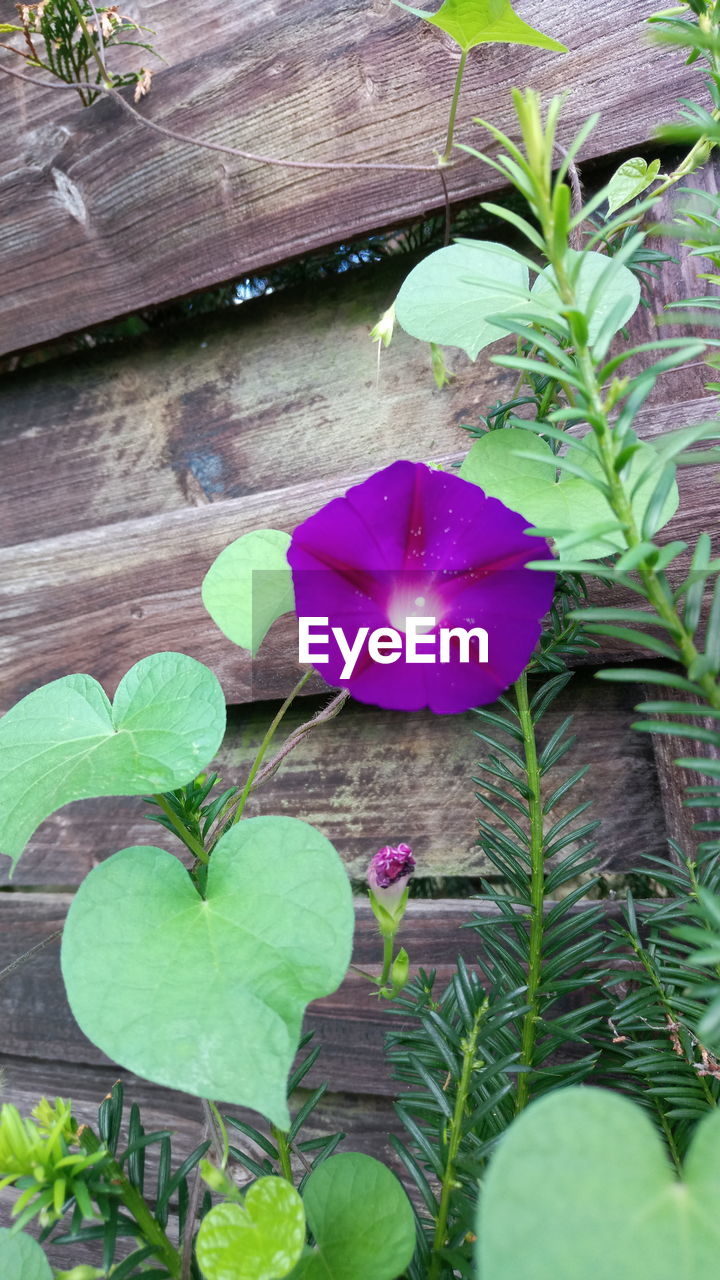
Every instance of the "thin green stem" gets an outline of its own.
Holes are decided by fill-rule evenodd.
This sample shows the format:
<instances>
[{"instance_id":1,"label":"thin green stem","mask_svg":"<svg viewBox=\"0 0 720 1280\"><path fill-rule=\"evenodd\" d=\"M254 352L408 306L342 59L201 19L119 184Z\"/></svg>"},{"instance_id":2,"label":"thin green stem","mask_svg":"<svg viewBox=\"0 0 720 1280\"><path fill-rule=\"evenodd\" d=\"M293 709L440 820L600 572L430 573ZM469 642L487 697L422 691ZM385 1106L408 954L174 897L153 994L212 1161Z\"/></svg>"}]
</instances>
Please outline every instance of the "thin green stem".
<instances>
[{"instance_id":1,"label":"thin green stem","mask_svg":"<svg viewBox=\"0 0 720 1280\"><path fill-rule=\"evenodd\" d=\"M630 499L616 470L613 434L597 378L593 358L584 336L571 323L576 356L576 364L584 382L583 393L593 422L605 479L610 493L609 502L622 527L627 549L639 546L643 539L638 529ZM688 670L699 656L692 634L685 625L653 565L643 560L638 566L637 571L647 598L660 618L667 624L675 641L683 665ZM544 213L543 222L549 260L554 269L561 298L568 308L582 310L565 269L564 255L554 250L552 210L548 208ZM720 710L720 684L710 672L697 679L710 706Z\"/></svg>"},{"instance_id":2,"label":"thin green stem","mask_svg":"<svg viewBox=\"0 0 720 1280\"><path fill-rule=\"evenodd\" d=\"M461 1044L463 1054L461 1071L447 1143L447 1158L443 1173L440 1200L432 1247L432 1255L427 1280L437 1280L441 1274L442 1262L439 1251L445 1246L452 1191L455 1185L455 1166L463 1132L463 1119L466 1109L473 1071L478 1065L476 1061L477 1044L482 1021L489 1003L485 1000L475 1015L469 1036Z\"/></svg>"},{"instance_id":3,"label":"thin green stem","mask_svg":"<svg viewBox=\"0 0 720 1280\"><path fill-rule=\"evenodd\" d=\"M390 975L393 959L394 941L394 937L383 937L383 966L378 985L383 986L388 982Z\"/></svg>"},{"instance_id":4,"label":"thin green stem","mask_svg":"<svg viewBox=\"0 0 720 1280\"><path fill-rule=\"evenodd\" d=\"M514 686L523 740L527 784L529 795L531 877L530 892L530 927L527 996L528 1011L524 1016L521 1041L520 1064L526 1068L519 1076L516 1098L516 1112L521 1111L528 1103L530 1096L530 1074L534 1059L537 1028L540 1016L539 992L542 973L542 952L544 929L545 883L543 819L540 774L534 728L527 690L527 674L523 673Z\"/></svg>"},{"instance_id":5,"label":"thin green stem","mask_svg":"<svg viewBox=\"0 0 720 1280\"><path fill-rule=\"evenodd\" d=\"M455 125L457 111L463 78L468 55L468 51L463 49L461 56L456 77L453 95L450 108L445 149L439 160L439 165L444 166L449 163L453 147Z\"/></svg>"},{"instance_id":6,"label":"thin green stem","mask_svg":"<svg viewBox=\"0 0 720 1280\"><path fill-rule=\"evenodd\" d=\"M668 1149L677 1173L682 1176L683 1171L682 1162L673 1133L672 1128L658 1099L654 1099L656 1112L667 1143Z\"/></svg>"},{"instance_id":7,"label":"thin green stem","mask_svg":"<svg viewBox=\"0 0 720 1280\"><path fill-rule=\"evenodd\" d=\"M143 1240L151 1247L167 1269L173 1280L179 1280L181 1273L181 1257L150 1210L143 1196L128 1178L120 1164L112 1159L105 1167L115 1188L119 1190L121 1200L139 1227ZM83 1125L79 1131L78 1139L83 1149L90 1155L104 1148L90 1126Z\"/></svg>"},{"instance_id":8,"label":"thin green stem","mask_svg":"<svg viewBox=\"0 0 720 1280\"><path fill-rule=\"evenodd\" d=\"M163 795L157 794L153 796L155 803L162 809L170 821L177 836L195 856L201 862L207 866L208 860L208 853L200 841L186 828Z\"/></svg>"},{"instance_id":9,"label":"thin green stem","mask_svg":"<svg viewBox=\"0 0 720 1280\"><path fill-rule=\"evenodd\" d=\"M279 1162L282 1175L290 1184L294 1185L293 1175L291 1161L291 1146L286 1132L271 1124L271 1132L278 1149Z\"/></svg>"},{"instance_id":10,"label":"thin green stem","mask_svg":"<svg viewBox=\"0 0 720 1280\"><path fill-rule=\"evenodd\" d=\"M254 780L264 757L285 714L312 674L312 668L308 668L285 700L269 726L259 747L242 791L238 798L226 812L223 827L219 828L210 848L210 853L222 835L240 820Z\"/></svg>"},{"instance_id":11,"label":"thin green stem","mask_svg":"<svg viewBox=\"0 0 720 1280\"><path fill-rule=\"evenodd\" d=\"M112 80L109 74L104 60L98 48L81 9L78 0L69 0L71 8L75 14L81 29L88 43L92 55L98 67L102 79L102 83L112 88Z\"/></svg>"},{"instance_id":12,"label":"thin green stem","mask_svg":"<svg viewBox=\"0 0 720 1280\"><path fill-rule=\"evenodd\" d=\"M349 969L361 976L375 985L379 985L379 981L376 975L369 972L354 964L350 964Z\"/></svg>"}]
</instances>

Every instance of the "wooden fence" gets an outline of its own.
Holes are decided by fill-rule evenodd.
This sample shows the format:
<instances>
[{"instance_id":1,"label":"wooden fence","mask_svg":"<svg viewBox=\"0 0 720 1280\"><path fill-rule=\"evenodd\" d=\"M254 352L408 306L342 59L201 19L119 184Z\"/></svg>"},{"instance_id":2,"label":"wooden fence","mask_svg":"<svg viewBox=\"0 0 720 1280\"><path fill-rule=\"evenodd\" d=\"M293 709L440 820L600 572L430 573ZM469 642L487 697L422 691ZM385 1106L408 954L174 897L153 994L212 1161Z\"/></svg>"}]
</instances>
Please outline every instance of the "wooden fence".
<instances>
[{"instance_id":1,"label":"wooden fence","mask_svg":"<svg viewBox=\"0 0 720 1280\"><path fill-rule=\"evenodd\" d=\"M481 358L475 366L456 352L451 387L435 389L424 346L400 334L377 368L369 331L408 269L402 255L307 288L288 289L124 343L43 361L9 360L0 384L1 533L0 711L45 681L73 671L90 672L112 693L122 674L146 653L177 648L216 670L232 709L220 767L227 781L242 777L292 670L280 623L252 677L247 660L215 629L202 608L198 585L217 552L255 526L290 528L333 495L395 458L453 458L467 445L462 429L508 392L513 379ZM136 124L109 100L80 110L71 95L2 79L0 122L6 142L0 168L0 352L14 353L356 235L406 223L442 205L437 172L285 169L195 149ZM248 151L310 161L430 165L442 137L457 56L438 32L383 0L286 0L248 6L217 0L139 0L131 11L156 30L155 43L166 59L140 112L155 123ZM458 929L480 908L461 892L488 869L477 841L474 775L481 752L470 714L458 717L409 716L353 704L295 751L247 811L303 815L329 836L358 880L378 845L406 839L417 852L420 879L460 884L459 897L413 901L403 938L414 963L448 972L458 952L473 960L475 935ZM571 86L562 141L592 109L604 113L582 156L587 181L630 149L652 155L652 131L696 85L681 56L646 48L644 20L654 3L527 0L517 5L523 17L569 43L568 56L497 46L473 56L460 112L510 126L508 86L530 84L547 93ZM602 866L612 898L613 885L688 829L666 742L628 731L637 688L595 682L592 666L637 656L608 640L576 676L548 718L547 733L572 711L579 743L566 772L589 761L582 797L599 803ZM199 1103L121 1073L78 1030L66 1005L55 941L0 985L4 1098L27 1108L42 1094L71 1096L87 1117L120 1073L151 1126L177 1128L180 1150L190 1150L203 1130ZM94 864L120 847L161 839L139 800L78 802L44 822L11 880L0 879L0 969L60 928L73 891ZM319 1121L348 1132L350 1145L389 1159L393 1085L380 1053L388 1018L352 976L310 1013L324 1051L309 1083L331 1081ZM667 375L638 421L645 437L714 415L702 367ZM717 508L717 477L708 469L691 472L672 531L687 538L713 519ZM467 157L448 173L454 204L492 189L496 175ZM667 299L695 292L692 261L662 266L660 290ZM358 901L357 961L374 964L378 947L366 905ZM656 334L654 313L642 310L632 321L635 338ZM316 692L287 718L290 729L323 699ZM711 166L700 180L714 192L718 171ZM476 141L479 132L465 122L459 136ZM14 7L0 0L1 21Z\"/></svg>"}]
</instances>

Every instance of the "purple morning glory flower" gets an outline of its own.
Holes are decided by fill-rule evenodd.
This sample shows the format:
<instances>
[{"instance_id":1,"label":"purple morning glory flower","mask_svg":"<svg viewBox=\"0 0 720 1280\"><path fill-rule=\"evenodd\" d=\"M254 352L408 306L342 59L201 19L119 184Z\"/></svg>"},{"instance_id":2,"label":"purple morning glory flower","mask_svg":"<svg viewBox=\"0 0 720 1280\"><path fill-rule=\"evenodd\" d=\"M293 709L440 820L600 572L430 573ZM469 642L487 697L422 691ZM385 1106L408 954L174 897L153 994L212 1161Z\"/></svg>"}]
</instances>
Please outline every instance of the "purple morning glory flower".
<instances>
[{"instance_id":1,"label":"purple morning glory flower","mask_svg":"<svg viewBox=\"0 0 720 1280\"><path fill-rule=\"evenodd\" d=\"M331 686L346 687L358 701L410 712L426 707L439 714L457 713L495 700L523 671L539 637L541 620L551 604L555 575L525 569L527 560L551 557L547 542L526 536L527 520L461 477L407 461L397 461L335 499L295 529L287 556L292 572L301 638L301 659L310 661Z\"/></svg>"}]
</instances>

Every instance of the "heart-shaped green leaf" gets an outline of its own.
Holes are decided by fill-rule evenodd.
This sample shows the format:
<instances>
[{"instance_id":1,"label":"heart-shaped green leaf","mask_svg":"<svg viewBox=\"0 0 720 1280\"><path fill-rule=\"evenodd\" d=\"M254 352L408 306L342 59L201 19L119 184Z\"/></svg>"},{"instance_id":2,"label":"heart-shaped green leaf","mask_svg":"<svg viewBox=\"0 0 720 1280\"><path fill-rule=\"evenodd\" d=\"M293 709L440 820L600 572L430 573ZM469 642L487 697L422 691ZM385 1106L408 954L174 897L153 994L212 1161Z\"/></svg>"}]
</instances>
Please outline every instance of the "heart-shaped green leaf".
<instances>
[{"instance_id":1,"label":"heart-shaped green leaf","mask_svg":"<svg viewBox=\"0 0 720 1280\"><path fill-rule=\"evenodd\" d=\"M633 157L622 163L610 179L607 190L609 212L613 213L636 198L655 180L660 168L660 159L655 159L649 166L643 158Z\"/></svg>"},{"instance_id":2,"label":"heart-shaped green leaf","mask_svg":"<svg viewBox=\"0 0 720 1280\"><path fill-rule=\"evenodd\" d=\"M177 653L161 653L147 657L134 666L121 681L112 705L100 685L88 675L70 675L44 686L24 698L0 720L0 849L16 862L33 831L55 810L74 800L112 795L140 795L171 790L188 783L210 762L222 742L226 719L224 696L214 673L193 658Z\"/></svg>"},{"instance_id":3,"label":"heart-shaped green leaf","mask_svg":"<svg viewBox=\"0 0 720 1280\"><path fill-rule=\"evenodd\" d=\"M445 0L437 14L433 15L395 0L399 6L443 30L466 52L482 43L504 43L534 46L567 53L567 47L524 22L515 12L509 0Z\"/></svg>"},{"instance_id":4,"label":"heart-shaped green leaf","mask_svg":"<svg viewBox=\"0 0 720 1280\"><path fill-rule=\"evenodd\" d=\"M148 846L124 849L90 871L72 902L63 937L62 967L70 1005L83 1032L107 1054L126 1068L153 1081L197 1095L253 1108L284 1129L290 1127L285 1084L297 1048L305 1004L336 990L350 962L354 919L351 891L342 862L330 842L312 826L290 817L256 817L237 824L220 839L210 858L205 899L200 897L183 865L169 853Z\"/></svg>"},{"instance_id":5,"label":"heart-shaped green leaf","mask_svg":"<svg viewBox=\"0 0 720 1280\"><path fill-rule=\"evenodd\" d=\"M553 452L545 442L522 428L506 428L488 432L474 442L460 470L460 475L521 514L535 526L552 529L559 552L572 551L572 557L584 560L607 556L625 546L619 526L603 493L588 481L572 476L556 480ZM646 470L648 474L633 496L632 507L637 523L641 524L663 464L650 444L640 443L636 453L623 471L625 487L631 490ZM568 450L567 459L601 478L603 473L599 457L575 445ZM614 521L618 530L578 543L574 540L577 535L598 525L611 525ZM666 523L676 511L679 502L677 486L673 485L663 508L662 523ZM595 438L589 433L583 441L595 449Z\"/></svg>"},{"instance_id":6,"label":"heart-shaped green leaf","mask_svg":"<svg viewBox=\"0 0 720 1280\"><path fill-rule=\"evenodd\" d=\"M414 337L443 345L461 347L473 360L484 347L506 335L504 331L488 321L487 316L507 313L516 315L529 301L528 270L522 257L506 246L488 241L463 241L435 251L422 260L410 273L402 285L396 301L396 316L403 328Z\"/></svg>"},{"instance_id":7,"label":"heart-shaped green leaf","mask_svg":"<svg viewBox=\"0 0 720 1280\"><path fill-rule=\"evenodd\" d=\"M720 1251L720 1112L712 1113L698 1125L679 1181L658 1134L646 1112L623 1097L605 1090L577 1087L548 1094L521 1114L502 1140L490 1164L481 1196L478 1229L478 1275L481 1280L568 1280L590 1277L594 1280L702 1280L717 1274Z\"/></svg>"},{"instance_id":8,"label":"heart-shaped green leaf","mask_svg":"<svg viewBox=\"0 0 720 1280\"><path fill-rule=\"evenodd\" d=\"M298 1193L290 1183L279 1177L261 1177L246 1192L242 1204L227 1202L216 1206L204 1217L198 1235L196 1249L197 1259L206 1280L280 1280L292 1270L302 1253L306 1235L303 1203Z\"/></svg>"},{"instance_id":9,"label":"heart-shaped green leaf","mask_svg":"<svg viewBox=\"0 0 720 1280\"><path fill-rule=\"evenodd\" d=\"M205 608L221 631L234 643L255 655L268 631L277 618L294 609L294 594L291 574L286 555L291 540L289 534L267 528L251 532L236 540L221 552L206 575L202 587L202 597Z\"/></svg>"},{"instance_id":10,"label":"heart-shaped green leaf","mask_svg":"<svg viewBox=\"0 0 720 1280\"><path fill-rule=\"evenodd\" d=\"M293 1275L293 1280L371 1280L394 1280L404 1272L412 1257L416 1244L414 1215L406 1193L393 1173L380 1162L364 1154L344 1153L329 1158L316 1168L306 1182L303 1195L308 1223L316 1242L315 1250L302 1259Z\"/></svg>"},{"instance_id":11,"label":"heart-shaped green leaf","mask_svg":"<svg viewBox=\"0 0 720 1280\"><path fill-rule=\"evenodd\" d=\"M506 315L522 322L525 311L534 318L543 311L556 322L562 306L550 267L539 273L531 290L525 259L506 246L488 241L464 240L431 253L414 268L403 283L396 301L397 320L408 333L422 340L463 349L473 360L483 348L507 335L505 330L488 318ZM619 329L635 311L640 301L640 286L634 274L623 266L617 267L603 254L588 252L583 255L575 283L577 306L585 310L592 299L593 304L589 322L589 342L595 341L607 317L614 312L615 329ZM579 254L570 254L570 261L577 261ZM605 284L595 290L604 276Z\"/></svg>"},{"instance_id":12,"label":"heart-shaped green leaf","mask_svg":"<svg viewBox=\"0 0 720 1280\"><path fill-rule=\"evenodd\" d=\"M40 1245L30 1236L22 1232L14 1233L6 1228L0 1228L0 1274L4 1280L52 1280L52 1269Z\"/></svg>"},{"instance_id":13,"label":"heart-shaped green leaf","mask_svg":"<svg viewBox=\"0 0 720 1280\"><path fill-rule=\"evenodd\" d=\"M609 314L613 313L614 331L619 330L635 312L640 302L641 288L638 279L628 268L614 264L606 255L590 251L581 254L570 250L567 256L568 265L574 263L579 269L574 285L577 309L584 312L588 318L589 344L594 344ZM553 270L547 266L538 276L531 291L531 304L535 308L539 302L544 309L560 311L563 305L557 290Z\"/></svg>"}]
</instances>

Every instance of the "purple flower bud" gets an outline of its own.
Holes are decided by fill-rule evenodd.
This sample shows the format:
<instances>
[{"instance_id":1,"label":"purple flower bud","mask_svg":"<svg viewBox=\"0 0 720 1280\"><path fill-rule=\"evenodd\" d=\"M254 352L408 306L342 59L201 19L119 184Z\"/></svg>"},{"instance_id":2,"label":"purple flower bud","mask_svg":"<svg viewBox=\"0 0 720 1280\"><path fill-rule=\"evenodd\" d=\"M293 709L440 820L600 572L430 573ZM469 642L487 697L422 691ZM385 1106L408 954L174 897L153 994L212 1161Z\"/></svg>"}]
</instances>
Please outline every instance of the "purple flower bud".
<instances>
[{"instance_id":1,"label":"purple flower bud","mask_svg":"<svg viewBox=\"0 0 720 1280\"><path fill-rule=\"evenodd\" d=\"M411 848L406 844L402 843L396 846L386 846L380 849L372 859L368 870L367 879L372 892L379 903L392 913L393 909L403 894L415 869L416 864Z\"/></svg>"}]
</instances>

